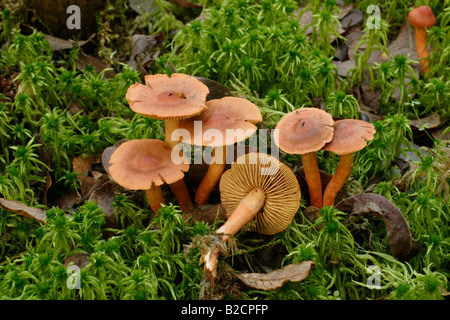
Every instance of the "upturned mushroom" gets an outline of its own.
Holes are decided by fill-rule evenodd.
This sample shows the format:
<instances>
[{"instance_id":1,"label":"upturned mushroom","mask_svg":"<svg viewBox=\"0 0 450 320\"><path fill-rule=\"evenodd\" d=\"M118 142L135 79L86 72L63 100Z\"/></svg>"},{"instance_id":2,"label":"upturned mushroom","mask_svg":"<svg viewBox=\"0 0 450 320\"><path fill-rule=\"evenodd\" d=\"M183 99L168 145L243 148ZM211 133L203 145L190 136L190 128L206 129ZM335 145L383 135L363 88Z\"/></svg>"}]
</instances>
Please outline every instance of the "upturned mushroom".
<instances>
[{"instance_id":1,"label":"upturned mushroom","mask_svg":"<svg viewBox=\"0 0 450 320\"><path fill-rule=\"evenodd\" d=\"M274 132L275 142L282 151L291 154L298 154L302 155L302 162L310 196L310 204L318 208L322 208L322 186L320 173L317 162L316 152L322 149L326 144L332 140L334 129L333 127L334 121L331 115L321 109L313 108L300 108L285 115L279 122L276 127Z\"/></svg>"},{"instance_id":2,"label":"upturned mushroom","mask_svg":"<svg viewBox=\"0 0 450 320\"><path fill-rule=\"evenodd\" d=\"M180 141L171 139L173 132L179 128L181 119L188 118L199 114L207 108L205 102L210 89L201 82L193 77L183 74L175 73L170 77L164 74L149 75L145 76L145 85L137 83L129 87L126 98L132 110L137 113L143 116L154 119L164 120L165 140L168 147L172 150ZM181 209L184 210L190 207L192 203L189 193L183 180L179 180L174 184L170 184L171 191L177 199Z\"/></svg>"},{"instance_id":3,"label":"upturned mushroom","mask_svg":"<svg viewBox=\"0 0 450 320\"><path fill-rule=\"evenodd\" d=\"M208 109L203 112L199 115L183 120L181 124L181 128L187 130L188 135L181 137L182 141L192 145L213 147L213 158L204 177L201 182L195 194L195 204L198 205L206 204L213 189L219 180L224 170L226 163L226 151L228 146L245 140L257 131L255 124L263 120L259 109L256 105L245 99L236 97L225 97L220 99L214 99L206 102Z\"/></svg>"},{"instance_id":4,"label":"upturned mushroom","mask_svg":"<svg viewBox=\"0 0 450 320\"><path fill-rule=\"evenodd\" d=\"M292 221L300 206L301 193L299 185L295 175L289 168L274 157L263 153L249 153L239 157L232 165L230 169L224 172L220 180L220 190L222 203L229 216L227 220L216 232L223 242L227 241L246 225L250 222L255 222L250 226L250 230L266 235L272 235L284 231ZM218 246L202 253L201 262L205 262L204 269L207 276L213 282L217 275L216 270L220 252Z\"/></svg>"},{"instance_id":5,"label":"upturned mushroom","mask_svg":"<svg viewBox=\"0 0 450 320\"><path fill-rule=\"evenodd\" d=\"M429 59L428 61L429 52L427 46L427 32L425 28L430 28L435 25L436 19L430 7L426 6L421 6L410 11L408 15L408 20L411 25L415 27L415 39L416 51L421 64L422 69L425 74L429 71Z\"/></svg>"},{"instance_id":6,"label":"upturned mushroom","mask_svg":"<svg viewBox=\"0 0 450 320\"><path fill-rule=\"evenodd\" d=\"M164 141L156 139L129 140L128 141L120 145L112 154L109 163L110 163L109 172L113 180L118 184L125 188L132 190L144 190L146 194L148 202L153 212L157 214L161 208L161 204L165 204L165 200L162 194L160 186L164 183L172 184L184 178L184 174L189 168L188 160L186 157L183 163L175 164L171 161L171 150L165 145Z\"/></svg>"},{"instance_id":7,"label":"upturned mushroom","mask_svg":"<svg viewBox=\"0 0 450 320\"><path fill-rule=\"evenodd\" d=\"M330 206L334 205L335 199L338 193L343 187L351 173L353 165L353 154L358 151L362 150L366 146L368 141L372 140L376 131L373 125L365 121L353 119L335 120L334 127L334 135L333 140L324 146L323 150L340 155L339 164L337 169L332 178L325 189L323 200L323 206Z\"/></svg>"}]
</instances>

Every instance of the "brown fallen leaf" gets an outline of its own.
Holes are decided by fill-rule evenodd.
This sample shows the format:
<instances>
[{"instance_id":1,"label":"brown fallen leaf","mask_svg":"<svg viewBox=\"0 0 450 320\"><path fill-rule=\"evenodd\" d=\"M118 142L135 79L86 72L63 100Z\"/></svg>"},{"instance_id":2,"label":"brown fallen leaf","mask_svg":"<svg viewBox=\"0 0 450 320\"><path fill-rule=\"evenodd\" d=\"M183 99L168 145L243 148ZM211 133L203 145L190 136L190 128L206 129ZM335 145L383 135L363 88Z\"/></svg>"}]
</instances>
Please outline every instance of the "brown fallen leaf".
<instances>
[{"instance_id":1,"label":"brown fallen leaf","mask_svg":"<svg viewBox=\"0 0 450 320\"><path fill-rule=\"evenodd\" d=\"M0 205L5 209L11 212L24 216L31 218L42 223L46 223L46 211L41 209L37 208L30 207L22 203L17 201L0 198Z\"/></svg>"},{"instance_id":2,"label":"brown fallen leaf","mask_svg":"<svg viewBox=\"0 0 450 320\"><path fill-rule=\"evenodd\" d=\"M95 72L100 73L104 70L107 69L112 69L110 70L106 70L104 74L106 78L113 78L116 74L114 70L113 71L111 65L104 61L92 56L85 54L83 50L80 47L80 51L77 58L76 63L77 68L80 72L84 70L86 66L90 65L94 68Z\"/></svg>"},{"instance_id":3,"label":"brown fallen leaf","mask_svg":"<svg viewBox=\"0 0 450 320\"><path fill-rule=\"evenodd\" d=\"M91 41L95 36L96 35L95 33L90 36L87 40L83 41L66 40L56 37L43 33L43 35L48 42L49 42L50 48L53 51L59 51L63 50L72 49L73 45L75 44L79 47L80 47Z\"/></svg>"},{"instance_id":4,"label":"brown fallen leaf","mask_svg":"<svg viewBox=\"0 0 450 320\"><path fill-rule=\"evenodd\" d=\"M201 77L193 76L195 78L204 84L209 88L209 92L206 99L208 101L214 99L218 99L231 95L231 89L213 80Z\"/></svg>"},{"instance_id":5,"label":"brown fallen leaf","mask_svg":"<svg viewBox=\"0 0 450 320\"><path fill-rule=\"evenodd\" d=\"M410 120L411 129L416 130L420 130L420 128L428 129L432 128L436 128L440 126L441 124L441 120L438 111L436 111L436 112L429 116L415 120Z\"/></svg>"},{"instance_id":6,"label":"brown fallen leaf","mask_svg":"<svg viewBox=\"0 0 450 320\"><path fill-rule=\"evenodd\" d=\"M445 124L444 124L437 128L432 130L432 135L434 139L449 140L450 140L450 131L447 130L448 129L449 123ZM446 130L448 131L445 134L444 131Z\"/></svg>"},{"instance_id":7,"label":"brown fallen leaf","mask_svg":"<svg viewBox=\"0 0 450 320\"><path fill-rule=\"evenodd\" d=\"M78 252L64 259L63 263L64 267L66 267L71 263L81 268L85 267L90 261L89 258L90 254L85 252Z\"/></svg>"},{"instance_id":8,"label":"brown fallen leaf","mask_svg":"<svg viewBox=\"0 0 450 320\"><path fill-rule=\"evenodd\" d=\"M115 208L112 204L115 198L119 193L116 184L111 181L106 181L102 186L98 188L89 195L88 201L92 201L96 202L99 208L102 209L104 216L105 214L106 226L108 227L117 228L116 218L115 213Z\"/></svg>"},{"instance_id":9,"label":"brown fallen leaf","mask_svg":"<svg viewBox=\"0 0 450 320\"><path fill-rule=\"evenodd\" d=\"M123 139L118 141L117 141L115 145L105 148L102 154L101 158L101 162L103 166L104 169L108 175L111 180L113 180L110 175L109 172L110 163L110 159L114 151L123 143L130 140L126 139Z\"/></svg>"},{"instance_id":10,"label":"brown fallen leaf","mask_svg":"<svg viewBox=\"0 0 450 320\"><path fill-rule=\"evenodd\" d=\"M256 289L265 290L271 290L276 289L282 287L285 283L289 282L298 282L304 280L309 274L309 272L317 265L312 261L305 261L298 263L290 264L280 269L278 269L269 273L251 273L233 274L248 286Z\"/></svg>"},{"instance_id":11,"label":"brown fallen leaf","mask_svg":"<svg viewBox=\"0 0 450 320\"><path fill-rule=\"evenodd\" d=\"M367 193L353 196L339 202L335 207L337 209L350 215L370 215L381 219L385 222L388 240L391 249L392 255L398 259L403 261L411 259L418 252L420 245L413 235L404 216L398 208L386 198L377 194Z\"/></svg>"},{"instance_id":12,"label":"brown fallen leaf","mask_svg":"<svg viewBox=\"0 0 450 320\"><path fill-rule=\"evenodd\" d=\"M195 8L202 8L202 6L195 3L189 2L191 1L183 0L168 0L172 3L182 7Z\"/></svg>"}]
</instances>

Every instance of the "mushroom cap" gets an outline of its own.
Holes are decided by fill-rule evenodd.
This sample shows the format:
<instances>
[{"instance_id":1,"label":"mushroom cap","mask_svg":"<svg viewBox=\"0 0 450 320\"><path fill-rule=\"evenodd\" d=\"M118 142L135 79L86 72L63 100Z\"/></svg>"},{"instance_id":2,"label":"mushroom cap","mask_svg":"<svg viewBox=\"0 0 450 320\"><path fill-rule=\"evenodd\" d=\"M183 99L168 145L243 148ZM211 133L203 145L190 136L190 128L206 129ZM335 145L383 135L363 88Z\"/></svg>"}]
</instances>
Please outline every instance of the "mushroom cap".
<instances>
[{"instance_id":1,"label":"mushroom cap","mask_svg":"<svg viewBox=\"0 0 450 320\"><path fill-rule=\"evenodd\" d=\"M247 99L236 97L224 97L220 99L214 99L206 102L207 110L196 116L183 120L180 127L188 131L187 137L181 137L182 141L194 145L215 147L229 145L242 141L246 139L256 132L257 128L255 124L262 121L262 116L258 107ZM198 125L201 121L201 127Z\"/></svg>"},{"instance_id":2,"label":"mushroom cap","mask_svg":"<svg viewBox=\"0 0 450 320\"><path fill-rule=\"evenodd\" d=\"M323 150L335 153L340 155L352 153L356 152L364 148L369 140L372 140L376 131L373 125L363 120L351 119L335 120L334 127L334 135L333 139L330 143L326 144Z\"/></svg>"},{"instance_id":3,"label":"mushroom cap","mask_svg":"<svg viewBox=\"0 0 450 320\"><path fill-rule=\"evenodd\" d=\"M184 74L175 73L169 78L166 74L146 75L145 80L146 86L138 83L130 86L126 94L126 98L132 110L137 113L149 118L165 120L166 119L184 119L201 113L206 107L205 103L209 90L207 86L195 78Z\"/></svg>"},{"instance_id":4,"label":"mushroom cap","mask_svg":"<svg viewBox=\"0 0 450 320\"><path fill-rule=\"evenodd\" d=\"M137 139L124 142L111 154L109 171L111 176L114 181L125 188L132 190L149 190L153 185L160 186L165 182L170 184L183 179L184 173L189 170L189 166L188 159L183 156L181 164L175 164L172 160L171 156L172 152L168 147L167 149L165 142L157 139Z\"/></svg>"},{"instance_id":5,"label":"mushroom cap","mask_svg":"<svg viewBox=\"0 0 450 320\"><path fill-rule=\"evenodd\" d=\"M243 198L252 190L259 189L263 191L265 195L265 201L263 206L254 219L255 223L252 226L253 231L268 235L275 234L285 230L292 221L300 206L301 192L297 179L291 169L274 157L263 153L249 153L239 157L231 166L231 168L223 173L219 185L221 197L221 201L229 216L231 215Z\"/></svg>"},{"instance_id":6,"label":"mushroom cap","mask_svg":"<svg viewBox=\"0 0 450 320\"><path fill-rule=\"evenodd\" d=\"M421 6L419 7L414 9L409 12L408 16L408 20L410 24L414 26L419 28L423 28L425 27L429 28L435 25L436 21L435 15L433 13L431 9L427 6Z\"/></svg>"},{"instance_id":7,"label":"mushroom cap","mask_svg":"<svg viewBox=\"0 0 450 320\"><path fill-rule=\"evenodd\" d=\"M321 109L315 108L299 108L287 114L280 120L275 129L274 135L275 141L280 149L289 154L304 154L320 150L324 145L332 140L334 128L333 127L334 121L331 115Z\"/></svg>"}]
</instances>

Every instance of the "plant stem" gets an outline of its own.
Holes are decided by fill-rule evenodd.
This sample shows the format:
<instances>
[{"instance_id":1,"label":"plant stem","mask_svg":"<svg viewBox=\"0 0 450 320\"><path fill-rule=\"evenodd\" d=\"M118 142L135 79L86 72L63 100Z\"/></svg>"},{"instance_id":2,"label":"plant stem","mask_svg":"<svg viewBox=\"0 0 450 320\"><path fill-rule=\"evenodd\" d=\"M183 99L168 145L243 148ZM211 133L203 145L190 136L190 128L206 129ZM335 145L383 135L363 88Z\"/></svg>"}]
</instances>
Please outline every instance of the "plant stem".
<instances>
[{"instance_id":1,"label":"plant stem","mask_svg":"<svg viewBox=\"0 0 450 320\"><path fill-rule=\"evenodd\" d=\"M198 188L195 197L195 201L196 205L206 204L211 193L213 189L219 180L224 170L226 162L226 146L220 146L214 148L213 153L214 159L209 166L207 171Z\"/></svg>"},{"instance_id":2,"label":"plant stem","mask_svg":"<svg viewBox=\"0 0 450 320\"><path fill-rule=\"evenodd\" d=\"M334 205L335 199L338 193L342 188L346 182L351 173L353 165L353 154L351 153L349 154L341 155L338 167L336 171L331 180L327 186L324 193L323 200L323 206L330 206Z\"/></svg>"}]
</instances>

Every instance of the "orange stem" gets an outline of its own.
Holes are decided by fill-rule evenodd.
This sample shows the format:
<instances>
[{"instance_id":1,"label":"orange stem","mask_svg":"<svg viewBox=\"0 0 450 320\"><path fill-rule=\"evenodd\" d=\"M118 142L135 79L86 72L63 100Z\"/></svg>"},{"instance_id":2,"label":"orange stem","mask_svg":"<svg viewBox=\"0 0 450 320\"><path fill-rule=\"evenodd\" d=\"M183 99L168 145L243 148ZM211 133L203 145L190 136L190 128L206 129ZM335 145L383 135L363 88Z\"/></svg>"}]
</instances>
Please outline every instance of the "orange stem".
<instances>
[{"instance_id":1,"label":"orange stem","mask_svg":"<svg viewBox=\"0 0 450 320\"><path fill-rule=\"evenodd\" d=\"M181 210L183 211L192 207L192 201L188 190L183 179L182 179L172 184L169 184L170 189L177 200ZM164 119L165 133L165 142L168 148L172 149L181 142L178 140L172 140L172 135L174 131L180 128L180 120L176 119Z\"/></svg>"},{"instance_id":2,"label":"orange stem","mask_svg":"<svg viewBox=\"0 0 450 320\"><path fill-rule=\"evenodd\" d=\"M415 40L416 50L422 69L425 74L429 71L429 58L428 60L429 52L427 46L427 42L426 31L424 28L420 28L416 27L415 30Z\"/></svg>"},{"instance_id":3,"label":"orange stem","mask_svg":"<svg viewBox=\"0 0 450 320\"><path fill-rule=\"evenodd\" d=\"M146 190L145 191L147 198L147 200L153 212L157 215L159 210L163 207L162 206L161 204L165 205L165 200L162 194L161 190L159 186L153 185L150 189Z\"/></svg>"},{"instance_id":4,"label":"orange stem","mask_svg":"<svg viewBox=\"0 0 450 320\"><path fill-rule=\"evenodd\" d=\"M228 218L226 222L215 232L219 234L223 234L222 239L223 241L227 241L230 236L233 236L248 223L253 219L263 206L265 199L265 195L263 191L259 189L256 189L249 192L240 202L233 212Z\"/></svg>"},{"instance_id":5,"label":"orange stem","mask_svg":"<svg viewBox=\"0 0 450 320\"><path fill-rule=\"evenodd\" d=\"M322 208L322 188L320 172L318 167L316 154L315 152L311 152L302 155L302 161L304 170L305 178L307 183L310 196L310 202L311 206L314 206L318 208Z\"/></svg>"},{"instance_id":6,"label":"orange stem","mask_svg":"<svg viewBox=\"0 0 450 320\"><path fill-rule=\"evenodd\" d=\"M172 140L172 134L175 130L180 128L180 120L176 119L168 119L164 120L165 140L166 145L171 149L173 149L179 142L179 140Z\"/></svg>"},{"instance_id":7,"label":"orange stem","mask_svg":"<svg viewBox=\"0 0 450 320\"><path fill-rule=\"evenodd\" d=\"M174 183L170 184L169 185L170 188L172 193L177 200L181 210L185 211L192 208L192 202L190 197L189 192L183 179L181 179Z\"/></svg>"},{"instance_id":8,"label":"orange stem","mask_svg":"<svg viewBox=\"0 0 450 320\"><path fill-rule=\"evenodd\" d=\"M341 155L338 167L335 173L330 181L327 186L324 193L323 200L323 206L330 206L334 205L335 199L338 193L342 188L345 184L349 177L351 173L353 165L353 154L351 153L345 155Z\"/></svg>"},{"instance_id":9,"label":"orange stem","mask_svg":"<svg viewBox=\"0 0 450 320\"><path fill-rule=\"evenodd\" d=\"M208 169L197 190L195 196L195 201L196 205L201 205L207 203L211 193L213 189L219 180L225 168L226 160L226 146L221 147L217 147L213 149L214 154L214 158L213 162L209 165Z\"/></svg>"},{"instance_id":10,"label":"orange stem","mask_svg":"<svg viewBox=\"0 0 450 320\"><path fill-rule=\"evenodd\" d=\"M227 220L216 232L218 234L222 234L222 240L226 242L231 236L233 236L248 223L252 220L264 205L265 195L263 191L259 189L255 189L248 193L241 201ZM217 270L218 258L220 253L218 247L216 247L207 252L203 252L201 262L205 262L204 269L206 275L210 280L213 285L217 274Z\"/></svg>"}]
</instances>

